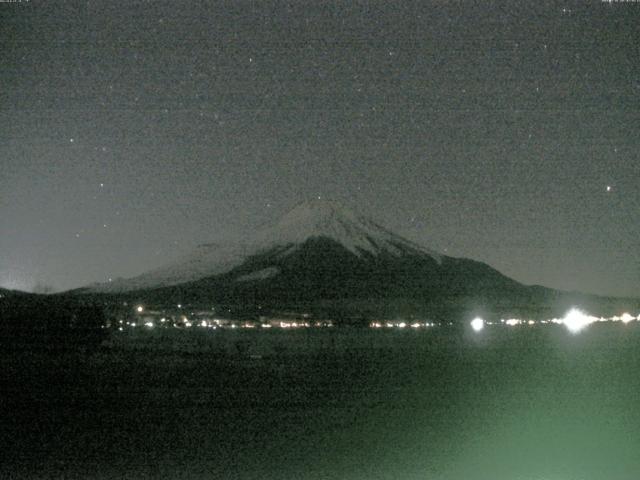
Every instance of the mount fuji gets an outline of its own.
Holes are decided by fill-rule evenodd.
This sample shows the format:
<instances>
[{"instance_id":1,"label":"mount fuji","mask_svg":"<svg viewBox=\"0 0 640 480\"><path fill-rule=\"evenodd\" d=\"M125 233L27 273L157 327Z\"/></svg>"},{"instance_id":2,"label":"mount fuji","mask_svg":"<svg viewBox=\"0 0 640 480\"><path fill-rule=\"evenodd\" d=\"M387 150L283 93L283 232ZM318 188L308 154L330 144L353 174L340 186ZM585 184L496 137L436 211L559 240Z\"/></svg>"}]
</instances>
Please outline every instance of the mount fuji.
<instances>
[{"instance_id":1,"label":"mount fuji","mask_svg":"<svg viewBox=\"0 0 640 480\"><path fill-rule=\"evenodd\" d=\"M531 305L547 305L566 293L538 286L526 286L509 278L486 264L469 259L446 256L410 241L384 228L372 220L334 202L316 200L299 204L274 225L257 232L250 240L238 243L201 245L191 253L164 266L133 278L89 286L73 292L166 304L175 303L241 305L247 308L320 310L327 312L345 311L387 315L410 313L430 314L473 309L482 304L482 309L505 314L524 314Z\"/></svg>"},{"instance_id":2,"label":"mount fuji","mask_svg":"<svg viewBox=\"0 0 640 480\"><path fill-rule=\"evenodd\" d=\"M133 278L89 286L88 291L112 293L177 285L223 274L238 273L234 278L239 282L267 279L279 275L286 260L309 254L308 249L310 243L327 248L331 247L341 255L367 263L379 257L394 258L419 257L438 264L442 263L444 256L396 235L370 220L334 202L317 200L299 204L275 225L261 230L249 241L225 244L202 244L192 252L164 266Z\"/></svg>"}]
</instances>

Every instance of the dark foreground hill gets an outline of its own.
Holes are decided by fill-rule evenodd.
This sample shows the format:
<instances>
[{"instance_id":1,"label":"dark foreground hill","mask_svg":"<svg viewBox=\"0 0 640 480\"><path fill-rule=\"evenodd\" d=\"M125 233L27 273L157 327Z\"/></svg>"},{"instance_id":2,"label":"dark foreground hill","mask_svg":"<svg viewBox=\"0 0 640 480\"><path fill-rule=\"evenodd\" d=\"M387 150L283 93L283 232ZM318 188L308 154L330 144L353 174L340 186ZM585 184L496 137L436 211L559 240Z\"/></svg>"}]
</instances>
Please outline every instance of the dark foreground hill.
<instances>
[{"instance_id":1,"label":"dark foreground hill","mask_svg":"<svg viewBox=\"0 0 640 480\"><path fill-rule=\"evenodd\" d=\"M82 303L77 299L69 296L41 295L18 292L2 291L0 299L0 349L5 350L27 349L32 350L53 350L97 347L107 334L104 329L105 319L102 306Z\"/></svg>"}]
</instances>

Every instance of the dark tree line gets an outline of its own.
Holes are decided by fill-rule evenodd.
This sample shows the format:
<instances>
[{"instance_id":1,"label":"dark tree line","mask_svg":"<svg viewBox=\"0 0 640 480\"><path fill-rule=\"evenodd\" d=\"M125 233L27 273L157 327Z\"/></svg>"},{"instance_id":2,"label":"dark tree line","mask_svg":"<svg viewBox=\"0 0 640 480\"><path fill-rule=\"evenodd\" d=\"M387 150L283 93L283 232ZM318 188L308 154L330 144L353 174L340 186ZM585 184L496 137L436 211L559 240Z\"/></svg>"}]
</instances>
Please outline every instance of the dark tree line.
<instances>
[{"instance_id":1,"label":"dark tree line","mask_svg":"<svg viewBox=\"0 0 640 480\"><path fill-rule=\"evenodd\" d=\"M106 331L103 327L105 318L101 307L92 305L84 305L74 298L51 295L26 295L4 296L0 301L0 347L4 349L40 349L55 350L81 348L95 348L106 338Z\"/></svg>"}]
</instances>

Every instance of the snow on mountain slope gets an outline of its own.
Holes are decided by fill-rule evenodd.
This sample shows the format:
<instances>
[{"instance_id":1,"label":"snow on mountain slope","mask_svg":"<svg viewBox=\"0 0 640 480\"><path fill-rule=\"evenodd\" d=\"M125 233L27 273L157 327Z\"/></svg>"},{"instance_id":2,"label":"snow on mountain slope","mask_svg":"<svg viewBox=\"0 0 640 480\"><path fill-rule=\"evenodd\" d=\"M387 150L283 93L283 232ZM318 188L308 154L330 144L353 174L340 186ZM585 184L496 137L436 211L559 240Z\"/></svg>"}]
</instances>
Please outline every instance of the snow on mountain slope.
<instances>
[{"instance_id":1,"label":"snow on mountain slope","mask_svg":"<svg viewBox=\"0 0 640 480\"><path fill-rule=\"evenodd\" d=\"M385 252L397 256L408 253L426 254L440 261L442 257L435 252L402 238L385 229L374 222L334 202L317 200L300 204L287 214L273 227L261 233L261 244L274 246L292 244L292 248L310 238L317 237L330 238L343 246L356 255L361 256L363 251L376 255Z\"/></svg>"},{"instance_id":2,"label":"snow on mountain slope","mask_svg":"<svg viewBox=\"0 0 640 480\"><path fill-rule=\"evenodd\" d=\"M258 232L254 238L244 243L222 245L214 244L201 245L193 252L174 261L169 264L136 277L87 287L90 292L118 292L175 285L225 273L243 264L249 257L270 251L277 248L281 250L279 256L286 256L294 252L308 239L320 237L328 238L338 243L357 256L362 256L365 252L374 256L384 253L394 256L411 255L428 255L440 263L443 256L392 233L370 220L334 202L316 200L299 204L275 225ZM244 274L238 281L266 278L277 275L278 271L270 270L266 273Z\"/></svg>"},{"instance_id":3,"label":"snow on mountain slope","mask_svg":"<svg viewBox=\"0 0 640 480\"><path fill-rule=\"evenodd\" d=\"M199 246L192 252L177 259L166 265L129 279L119 279L113 282L96 284L89 286L88 291L108 293L112 293L165 286L175 285L227 272L243 262L250 254L250 248L246 245L241 244L233 245L204 244Z\"/></svg>"},{"instance_id":4,"label":"snow on mountain slope","mask_svg":"<svg viewBox=\"0 0 640 480\"><path fill-rule=\"evenodd\" d=\"M268 267L263 269L255 271L251 273L238 276L235 280L237 282L249 281L254 280L262 280L276 276L280 273L280 269L276 267Z\"/></svg>"}]
</instances>

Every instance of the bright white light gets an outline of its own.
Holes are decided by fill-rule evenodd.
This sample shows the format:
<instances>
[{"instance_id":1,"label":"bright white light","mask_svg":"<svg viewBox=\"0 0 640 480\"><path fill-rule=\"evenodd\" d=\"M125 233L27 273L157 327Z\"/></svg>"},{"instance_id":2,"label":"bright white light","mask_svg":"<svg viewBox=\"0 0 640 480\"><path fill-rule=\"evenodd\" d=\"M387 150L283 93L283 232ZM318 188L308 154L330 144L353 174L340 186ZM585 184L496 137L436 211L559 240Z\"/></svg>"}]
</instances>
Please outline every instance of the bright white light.
<instances>
[{"instance_id":1,"label":"bright white light","mask_svg":"<svg viewBox=\"0 0 640 480\"><path fill-rule=\"evenodd\" d=\"M470 324L473 330L477 332L481 331L484 327L484 323L485 323L483 319L479 317L477 317L471 321Z\"/></svg>"},{"instance_id":2,"label":"bright white light","mask_svg":"<svg viewBox=\"0 0 640 480\"><path fill-rule=\"evenodd\" d=\"M579 310L574 308L569 311L565 316L563 320L563 324L568 328L570 332L574 333L578 333L592 322L592 317L590 317L583 312Z\"/></svg>"},{"instance_id":3,"label":"bright white light","mask_svg":"<svg viewBox=\"0 0 640 480\"><path fill-rule=\"evenodd\" d=\"M623 313L620 318L623 323L628 323L633 320L635 318L628 313Z\"/></svg>"},{"instance_id":4,"label":"bright white light","mask_svg":"<svg viewBox=\"0 0 640 480\"><path fill-rule=\"evenodd\" d=\"M515 326L520 324L520 320L516 319L507 319L505 323L509 326Z\"/></svg>"},{"instance_id":5,"label":"bright white light","mask_svg":"<svg viewBox=\"0 0 640 480\"><path fill-rule=\"evenodd\" d=\"M154 327L154 323L150 321L148 322L146 322L145 325L146 326L150 328L153 328Z\"/></svg>"},{"instance_id":6,"label":"bright white light","mask_svg":"<svg viewBox=\"0 0 640 480\"><path fill-rule=\"evenodd\" d=\"M207 327L208 325L206 321L207 320L202 320L200 325L202 326L200 327Z\"/></svg>"},{"instance_id":7,"label":"bright white light","mask_svg":"<svg viewBox=\"0 0 640 480\"><path fill-rule=\"evenodd\" d=\"M138 313L142 313L144 309L143 306L137 306L136 310Z\"/></svg>"},{"instance_id":8,"label":"bright white light","mask_svg":"<svg viewBox=\"0 0 640 480\"><path fill-rule=\"evenodd\" d=\"M398 324L399 329L400 328L404 328L406 327L406 323L404 322L402 322Z\"/></svg>"}]
</instances>

